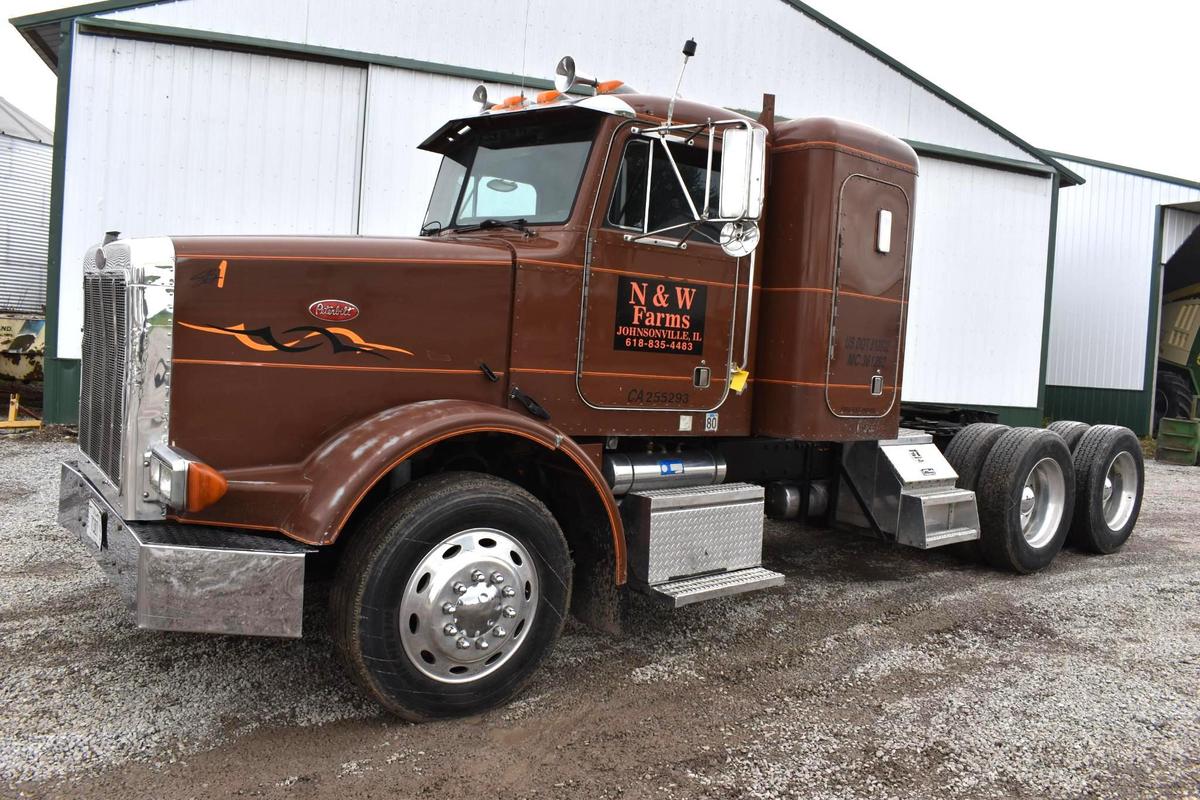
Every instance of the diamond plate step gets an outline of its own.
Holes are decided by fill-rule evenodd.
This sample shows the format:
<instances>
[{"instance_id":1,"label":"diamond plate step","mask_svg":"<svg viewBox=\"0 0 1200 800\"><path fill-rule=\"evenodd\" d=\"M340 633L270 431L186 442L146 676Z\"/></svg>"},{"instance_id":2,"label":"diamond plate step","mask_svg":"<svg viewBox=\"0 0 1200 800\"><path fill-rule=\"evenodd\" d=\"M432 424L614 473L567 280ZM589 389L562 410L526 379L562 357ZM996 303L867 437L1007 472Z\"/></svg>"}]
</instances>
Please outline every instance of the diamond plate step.
<instances>
[{"instance_id":1,"label":"diamond plate step","mask_svg":"<svg viewBox=\"0 0 1200 800\"><path fill-rule=\"evenodd\" d=\"M784 581L784 575L761 567L752 567L734 571L692 578L688 578L648 586L650 593L659 595L675 608L706 600L782 585Z\"/></svg>"}]
</instances>

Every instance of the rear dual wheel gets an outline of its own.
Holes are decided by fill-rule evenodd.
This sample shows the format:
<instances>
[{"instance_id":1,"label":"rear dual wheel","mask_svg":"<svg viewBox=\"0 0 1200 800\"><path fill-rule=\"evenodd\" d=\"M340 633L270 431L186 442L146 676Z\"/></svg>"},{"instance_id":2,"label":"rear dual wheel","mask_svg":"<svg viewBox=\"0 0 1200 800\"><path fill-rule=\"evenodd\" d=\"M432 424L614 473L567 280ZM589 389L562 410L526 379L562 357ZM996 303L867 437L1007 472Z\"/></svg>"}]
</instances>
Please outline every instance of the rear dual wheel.
<instances>
[{"instance_id":1,"label":"rear dual wheel","mask_svg":"<svg viewBox=\"0 0 1200 800\"><path fill-rule=\"evenodd\" d=\"M1130 430L1121 426L1099 425L1090 428L1080 439L1074 455L1077 505L1070 534L1072 544L1096 553L1105 554L1113 553L1127 541L1138 519L1144 486L1144 463L1140 443Z\"/></svg>"},{"instance_id":2,"label":"rear dual wheel","mask_svg":"<svg viewBox=\"0 0 1200 800\"><path fill-rule=\"evenodd\" d=\"M985 559L993 566L1021 573L1035 572L1049 565L1061 549L1070 527L1075 504L1075 473L1071 454L1062 438L1054 432L1033 428L1016 428L1006 432L995 441L982 466L976 489L981 528L980 548Z\"/></svg>"},{"instance_id":3,"label":"rear dual wheel","mask_svg":"<svg viewBox=\"0 0 1200 800\"><path fill-rule=\"evenodd\" d=\"M1073 454L1074 453L1080 440L1090 427L1088 424L1074 421L1056 421L1047 426L1049 430L1061 436Z\"/></svg>"}]
</instances>

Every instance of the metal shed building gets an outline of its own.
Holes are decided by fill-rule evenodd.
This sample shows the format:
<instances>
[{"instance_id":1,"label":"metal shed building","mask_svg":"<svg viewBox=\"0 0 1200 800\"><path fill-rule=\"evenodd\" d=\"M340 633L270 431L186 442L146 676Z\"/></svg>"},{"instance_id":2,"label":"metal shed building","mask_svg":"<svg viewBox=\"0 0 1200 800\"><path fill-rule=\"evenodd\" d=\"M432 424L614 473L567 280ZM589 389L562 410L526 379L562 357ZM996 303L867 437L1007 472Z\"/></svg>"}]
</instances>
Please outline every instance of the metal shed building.
<instances>
[{"instance_id":1,"label":"metal shed building","mask_svg":"<svg viewBox=\"0 0 1200 800\"><path fill-rule=\"evenodd\" d=\"M684 83L684 95L732 108L757 109L764 91L774 93L781 116L833 115L865 122L908 140L921 156L903 399L999 409L1009 422L1034 423L1042 418L1049 285L1059 187L1081 182L1074 172L804 4L793 0L747 0L731 25L729 4L708 0L631 5L629 0L587 7L533 0L498 12L495 3L473 0L430 9L412 1L360 0L352 13L331 0L162 0L140 3L104 2L13 20L28 40L60 74L50 279L52 326L48 336L48 419L70 420L75 411L81 315L80 254L110 228L128 234L252 232L411 235L417 230L439 160L415 146L445 119L471 112L473 85L485 81L495 97L546 87L556 59L569 53L585 69L653 93L670 94L678 64L678 45L692 35L701 45Z\"/></svg>"},{"instance_id":2,"label":"metal shed building","mask_svg":"<svg viewBox=\"0 0 1200 800\"><path fill-rule=\"evenodd\" d=\"M0 312L41 315L46 307L47 252L52 160L52 132L0 97Z\"/></svg>"},{"instance_id":3,"label":"metal shed building","mask_svg":"<svg viewBox=\"0 0 1200 800\"><path fill-rule=\"evenodd\" d=\"M1064 194L1059 206L1047 373L1046 414L1053 418L1126 425L1142 436L1150 433L1155 399L1155 377L1164 286L1173 272L1182 273L1185 258L1194 265L1199 261L1184 247L1200 247L1200 183L1060 153L1056 157L1086 179L1086 184Z\"/></svg>"}]
</instances>

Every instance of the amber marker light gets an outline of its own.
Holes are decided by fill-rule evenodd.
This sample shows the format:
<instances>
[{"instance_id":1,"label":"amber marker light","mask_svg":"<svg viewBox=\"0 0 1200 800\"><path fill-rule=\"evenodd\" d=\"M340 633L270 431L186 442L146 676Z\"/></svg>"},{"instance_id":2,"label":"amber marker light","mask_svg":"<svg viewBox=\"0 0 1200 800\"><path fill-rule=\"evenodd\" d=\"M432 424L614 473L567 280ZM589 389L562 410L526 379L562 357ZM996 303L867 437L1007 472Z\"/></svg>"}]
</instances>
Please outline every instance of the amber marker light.
<instances>
[{"instance_id":1,"label":"amber marker light","mask_svg":"<svg viewBox=\"0 0 1200 800\"><path fill-rule=\"evenodd\" d=\"M624 85L624 82L620 80L611 80L601 82L596 85L596 94L604 94L612 92L618 89Z\"/></svg>"},{"instance_id":2,"label":"amber marker light","mask_svg":"<svg viewBox=\"0 0 1200 800\"><path fill-rule=\"evenodd\" d=\"M539 93L536 97L536 102L539 104L554 102L563 96L562 93L556 90L549 90Z\"/></svg>"},{"instance_id":3,"label":"amber marker light","mask_svg":"<svg viewBox=\"0 0 1200 800\"><path fill-rule=\"evenodd\" d=\"M187 511L193 513L198 512L214 504L224 496L228 488L228 482L224 476L213 468L203 463L194 461L189 463L187 473L187 483L186 506Z\"/></svg>"},{"instance_id":4,"label":"amber marker light","mask_svg":"<svg viewBox=\"0 0 1200 800\"><path fill-rule=\"evenodd\" d=\"M506 98L499 103L493 106L491 110L505 110L517 108L524 104L525 98L520 95L514 95Z\"/></svg>"}]
</instances>

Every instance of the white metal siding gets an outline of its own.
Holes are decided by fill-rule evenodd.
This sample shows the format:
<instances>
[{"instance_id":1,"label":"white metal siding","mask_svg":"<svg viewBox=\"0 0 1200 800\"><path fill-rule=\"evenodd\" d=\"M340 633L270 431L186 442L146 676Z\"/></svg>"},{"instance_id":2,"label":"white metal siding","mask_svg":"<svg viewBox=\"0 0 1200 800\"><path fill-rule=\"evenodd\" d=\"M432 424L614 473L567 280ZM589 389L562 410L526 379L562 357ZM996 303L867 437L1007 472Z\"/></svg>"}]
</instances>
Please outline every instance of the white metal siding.
<instances>
[{"instance_id":1,"label":"white metal siding","mask_svg":"<svg viewBox=\"0 0 1200 800\"><path fill-rule=\"evenodd\" d=\"M1161 261L1164 265L1184 243L1189 236L1200 226L1200 213L1167 207L1164 211L1163 224L1163 237L1161 251Z\"/></svg>"},{"instance_id":2,"label":"white metal siding","mask_svg":"<svg viewBox=\"0 0 1200 800\"><path fill-rule=\"evenodd\" d=\"M52 169L52 147L41 143L0 135L0 312L43 313L45 308L50 184Z\"/></svg>"},{"instance_id":3,"label":"white metal siding","mask_svg":"<svg viewBox=\"0 0 1200 800\"><path fill-rule=\"evenodd\" d=\"M80 265L84 249L112 228L126 235L271 233L346 234L356 232L365 80L364 69L285 58L78 34L73 50L64 196L59 334L59 357L79 358L82 309Z\"/></svg>"},{"instance_id":4,"label":"white metal siding","mask_svg":"<svg viewBox=\"0 0 1200 800\"><path fill-rule=\"evenodd\" d=\"M1024 407L1036 407L1039 389L1052 180L926 158L922 160L916 202L914 247L902 399L908 401Z\"/></svg>"},{"instance_id":5,"label":"white metal siding","mask_svg":"<svg viewBox=\"0 0 1200 800\"><path fill-rule=\"evenodd\" d=\"M725 0L676 0L648 3L565 3L554 0L529 0L527 31L525 3L498 5L490 0L464 0L431 6L409 0L359 0L351 7L328 0L180 0L111 13L109 17L191 29L215 31L512 73L550 77L560 56L573 55L582 72L618 79L649 93L670 94L679 71L681 41L691 35L699 42L699 53L689 66L682 90L685 96L728 107L759 109L763 92L776 93L778 113L788 116L834 115L866 123L900 137L1033 162L1036 158L801 12L778 0L748 0L732 5ZM467 109L469 96L461 99L459 108Z\"/></svg>"},{"instance_id":6,"label":"white metal siding","mask_svg":"<svg viewBox=\"0 0 1200 800\"><path fill-rule=\"evenodd\" d=\"M478 110L469 100L477 81L371 65L369 73L360 232L365 235L416 235L426 212L430 194L442 157L416 148L422 140L455 115L466 116ZM495 85L492 95L495 100L518 93L520 87Z\"/></svg>"},{"instance_id":7,"label":"white metal siding","mask_svg":"<svg viewBox=\"0 0 1200 800\"><path fill-rule=\"evenodd\" d=\"M1200 190L1067 160L1063 163L1086 179L1085 185L1065 189L1060 193L1047 376L1049 385L1135 390L1144 389L1148 320L1157 206L1200 200Z\"/></svg>"}]
</instances>

